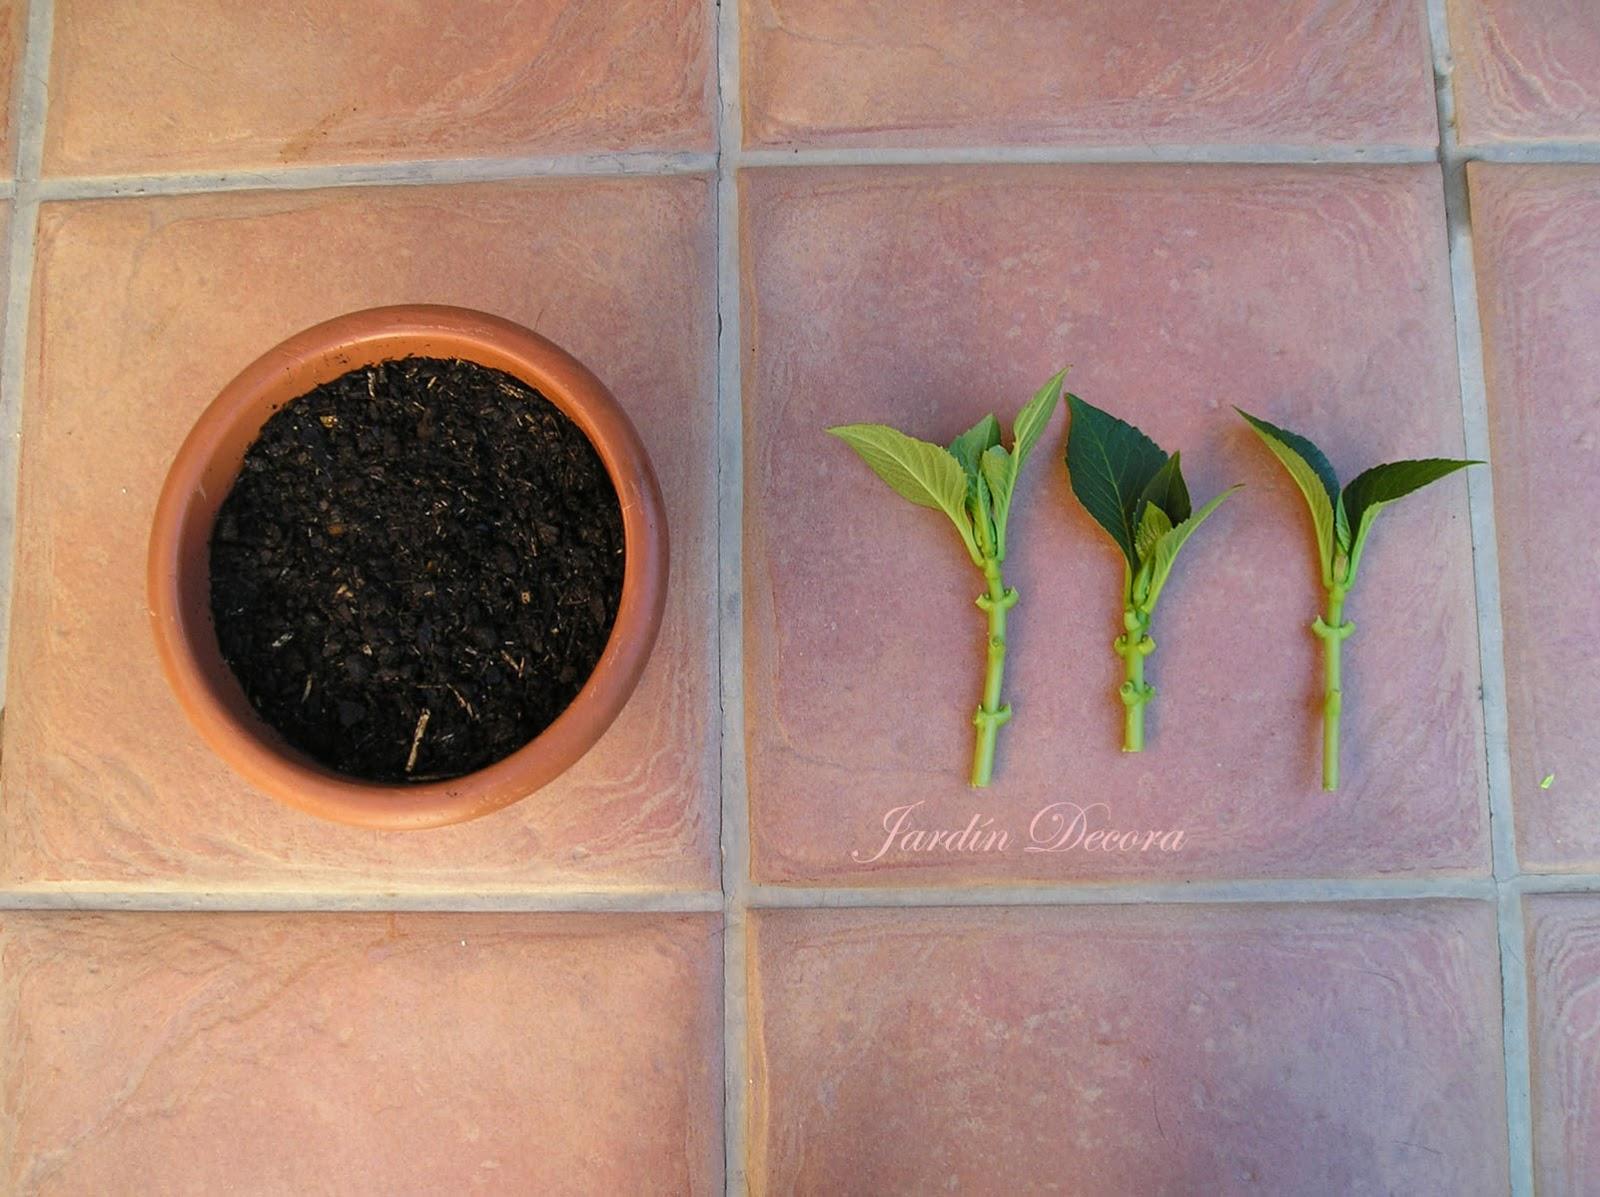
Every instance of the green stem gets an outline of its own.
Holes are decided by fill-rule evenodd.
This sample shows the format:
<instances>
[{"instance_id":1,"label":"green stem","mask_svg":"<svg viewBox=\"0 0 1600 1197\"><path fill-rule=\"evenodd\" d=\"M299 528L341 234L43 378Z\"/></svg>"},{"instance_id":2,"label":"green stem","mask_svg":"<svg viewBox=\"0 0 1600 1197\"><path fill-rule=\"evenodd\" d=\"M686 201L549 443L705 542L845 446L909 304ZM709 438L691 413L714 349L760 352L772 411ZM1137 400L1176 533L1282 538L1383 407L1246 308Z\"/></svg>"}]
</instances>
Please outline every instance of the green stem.
<instances>
[{"instance_id":1,"label":"green stem","mask_svg":"<svg viewBox=\"0 0 1600 1197\"><path fill-rule=\"evenodd\" d=\"M1004 587L999 561L989 557L984 563L984 573L988 584L986 593L978 597L976 604L987 614L986 671L981 703L973 718L977 731L970 784L976 788L986 787L991 782L998 729L1011 719L1011 708L1000 703L1006 652L1006 633L1007 613L1018 601L1017 591Z\"/></svg>"},{"instance_id":2,"label":"green stem","mask_svg":"<svg viewBox=\"0 0 1600 1197\"><path fill-rule=\"evenodd\" d=\"M1123 752L1143 752L1144 744L1144 710L1154 693L1154 687L1144 682L1144 659L1155 649L1155 641L1147 634L1151 616L1130 606L1124 612L1124 634L1115 640L1114 649L1125 661L1125 679L1119 689L1119 696L1125 708Z\"/></svg>"},{"instance_id":3,"label":"green stem","mask_svg":"<svg viewBox=\"0 0 1600 1197\"><path fill-rule=\"evenodd\" d=\"M1335 584L1329 588L1327 616L1314 620L1313 631L1323 640L1325 687L1323 707L1323 790L1330 792L1338 790L1340 773L1340 729L1342 704L1341 648L1344 640L1355 631L1355 624L1343 620L1343 608L1348 588L1343 584Z\"/></svg>"}]
</instances>

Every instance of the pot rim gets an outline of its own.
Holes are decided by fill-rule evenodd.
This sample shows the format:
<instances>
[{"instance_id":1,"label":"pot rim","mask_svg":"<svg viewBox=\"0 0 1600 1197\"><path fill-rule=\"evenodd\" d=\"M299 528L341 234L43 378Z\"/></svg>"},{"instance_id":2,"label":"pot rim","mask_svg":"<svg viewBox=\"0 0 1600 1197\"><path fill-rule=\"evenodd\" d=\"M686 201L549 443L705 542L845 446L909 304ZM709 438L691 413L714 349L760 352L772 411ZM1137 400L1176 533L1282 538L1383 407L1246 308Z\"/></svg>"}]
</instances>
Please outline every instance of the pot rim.
<instances>
[{"instance_id":1,"label":"pot rim","mask_svg":"<svg viewBox=\"0 0 1600 1197\"><path fill-rule=\"evenodd\" d=\"M222 389L194 424L171 464L156 506L148 552L148 604L161 668L190 721L219 756L244 778L271 796L307 813L357 826L393 830L438 827L488 814L531 794L569 768L598 740L627 702L652 651L665 606L669 542L661 493L642 441L620 405L595 375L563 349L527 328L489 313L442 305L394 305L347 313L299 332L262 354ZM317 385L363 365L404 356L455 357L504 370L537 389L582 428L607 469L621 505L626 557L619 610L603 653L578 695L545 731L502 760L456 779L410 784L366 782L332 771L293 747L256 714L220 653L209 608L209 539L217 511L237 475L245 451L277 408Z\"/></svg>"}]
</instances>

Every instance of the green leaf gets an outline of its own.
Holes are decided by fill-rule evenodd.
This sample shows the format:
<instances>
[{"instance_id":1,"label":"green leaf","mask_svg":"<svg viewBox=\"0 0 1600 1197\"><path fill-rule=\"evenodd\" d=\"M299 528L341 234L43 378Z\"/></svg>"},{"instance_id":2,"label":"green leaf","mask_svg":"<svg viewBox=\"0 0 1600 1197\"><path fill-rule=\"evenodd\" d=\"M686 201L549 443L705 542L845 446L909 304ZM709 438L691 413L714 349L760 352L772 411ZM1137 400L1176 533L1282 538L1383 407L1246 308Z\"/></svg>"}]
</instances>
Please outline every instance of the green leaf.
<instances>
[{"instance_id":1,"label":"green leaf","mask_svg":"<svg viewBox=\"0 0 1600 1197\"><path fill-rule=\"evenodd\" d=\"M1191 500L1181 472L1180 453L1174 452L1152 478L1141 496L1142 501L1159 506L1168 518L1169 525L1180 523L1191 515Z\"/></svg>"},{"instance_id":2,"label":"green leaf","mask_svg":"<svg viewBox=\"0 0 1600 1197\"><path fill-rule=\"evenodd\" d=\"M1372 525L1378 513L1387 505L1433 482L1479 462L1434 458L1400 461L1376 466L1357 476L1344 490L1340 498L1341 511L1353 533L1348 574L1349 580L1353 581Z\"/></svg>"},{"instance_id":3,"label":"green leaf","mask_svg":"<svg viewBox=\"0 0 1600 1197\"><path fill-rule=\"evenodd\" d=\"M1044 432L1059 400L1064 378L1070 367L1061 370L1049 379L1035 394L1019 413L1013 423L1012 468L1013 487L1023 465Z\"/></svg>"},{"instance_id":4,"label":"green leaf","mask_svg":"<svg viewBox=\"0 0 1600 1197\"><path fill-rule=\"evenodd\" d=\"M982 455L989 448L1000 444L1001 428L995 416L991 413L953 441L949 451L955 457L969 477L976 477L979 471L979 463Z\"/></svg>"},{"instance_id":5,"label":"green leaf","mask_svg":"<svg viewBox=\"0 0 1600 1197\"><path fill-rule=\"evenodd\" d=\"M998 538L989 488L981 475L975 475L969 479L969 504L968 513L976 533L979 548L985 558L993 557L998 559Z\"/></svg>"},{"instance_id":6,"label":"green leaf","mask_svg":"<svg viewBox=\"0 0 1600 1197\"><path fill-rule=\"evenodd\" d=\"M1173 523L1163 508L1156 503L1150 502L1145 505L1135 537L1136 556L1141 565L1149 559L1150 553L1155 544L1173 528Z\"/></svg>"},{"instance_id":7,"label":"green leaf","mask_svg":"<svg viewBox=\"0 0 1600 1197\"><path fill-rule=\"evenodd\" d=\"M1317 539L1324 586L1333 585L1333 566L1336 547L1348 550L1348 536L1337 527L1335 513L1339 506L1339 484L1333 469L1321 451L1306 438L1277 427L1236 407L1236 411L1246 420L1288 471L1304 496L1311 512Z\"/></svg>"},{"instance_id":8,"label":"green leaf","mask_svg":"<svg viewBox=\"0 0 1600 1197\"><path fill-rule=\"evenodd\" d=\"M1144 593L1136 597L1140 600L1140 608L1148 614L1153 612L1160 594L1170 574L1179 551L1194 532L1224 501L1240 488L1236 485L1220 493L1191 516L1170 529L1156 543L1147 564L1148 573Z\"/></svg>"},{"instance_id":9,"label":"green leaf","mask_svg":"<svg viewBox=\"0 0 1600 1197\"><path fill-rule=\"evenodd\" d=\"M1073 492L1092 517L1113 537L1125 554L1131 568L1138 569L1135 539L1139 505L1148 485L1168 460L1167 455L1137 428L1073 396L1067 396L1072 416L1065 456Z\"/></svg>"},{"instance_id":10,"label":"green leaf","mask_svg":"<svg viewBox=\"0 0 1600 1197\"><path fill-rule=\"evenodd\" d=\"M997 558L1003 562L1006 552L1006 532L1015 479L1010 456L1001 445L993 445L984 452L981 461L981 474L988 487L992 502L993 518L997 541Z\"/></svg>"},{"instance_id":11,"label":"green leaf","mask_svg":"<svg viewBox=\"0 0 1600 1197\"><path fill-rule=\"evenodd\" d=\"M921 506L944 511L958 529L974 562L981 565L982 559L966 509L968 485L966 476L954 456L944 448L918 440L885 425L871 424L852 424L830 428L829 432L849 445L878 476L900 495Z\"/></svg>"}]
</instances>

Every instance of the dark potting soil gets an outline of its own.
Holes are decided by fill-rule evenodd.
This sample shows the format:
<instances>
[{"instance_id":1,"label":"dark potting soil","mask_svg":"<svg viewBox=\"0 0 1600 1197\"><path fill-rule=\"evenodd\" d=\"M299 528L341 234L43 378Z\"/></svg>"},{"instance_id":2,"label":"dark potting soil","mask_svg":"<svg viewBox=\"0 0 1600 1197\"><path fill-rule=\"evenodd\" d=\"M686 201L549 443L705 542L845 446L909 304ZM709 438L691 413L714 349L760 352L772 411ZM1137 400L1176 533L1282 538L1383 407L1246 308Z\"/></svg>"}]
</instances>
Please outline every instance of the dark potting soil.
<instances>
[{"instance_id":1,"label":"dark potting soil","mask_svg":"<svg viewBox=\"0 0 1600 1197\"><path fill-rule=\"evenodd\" d=\"M582 430L537 391L504 373L463 361L410 357L352 371L288 403L265 423L218 515L211 539L211 608L222 652L255 709L293 745L338 772L373 781L423 781L457 776L494 763L530 741L569 705L599 660L619 608L625 545L619 503L608 474Z\"/></svg>"}]
</instances>

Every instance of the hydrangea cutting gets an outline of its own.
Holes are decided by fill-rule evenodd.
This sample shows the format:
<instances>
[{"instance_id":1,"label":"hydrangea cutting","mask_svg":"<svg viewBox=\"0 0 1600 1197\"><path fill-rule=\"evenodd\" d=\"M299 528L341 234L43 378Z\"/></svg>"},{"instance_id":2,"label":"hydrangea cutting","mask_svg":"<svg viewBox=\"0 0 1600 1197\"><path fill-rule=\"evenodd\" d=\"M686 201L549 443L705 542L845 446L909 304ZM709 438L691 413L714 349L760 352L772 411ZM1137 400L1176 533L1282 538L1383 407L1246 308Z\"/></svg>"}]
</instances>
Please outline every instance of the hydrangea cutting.
<instances>
[{"instance_id":1,"label":"hydrangea cutting","mask_svg":"<svg viewBox=\"0 0 1600 1197\"><path fill-rule=\"evenodd\" d=\"M923 441L882 424L849 424L828 429L846 444L894 491L917 505L943 512L953 524L973 565L983 574L985 588L975 601L986 620L985 671L979 704L973 718L976 731L970 779L972 787L986 787L992 780L999 729L1012 719L1011 705L1001 701L1007 646L1007 614L1018 602L1017 590L1004 584L1003 567L1007 550L1007 526L1015 504L1021 471L1058 405L1066 369L1046 381L1014 419L1009 451L1002 443L1001 425L993 414L987 415L946 447Z\"/></svg>"}]
</instances>

